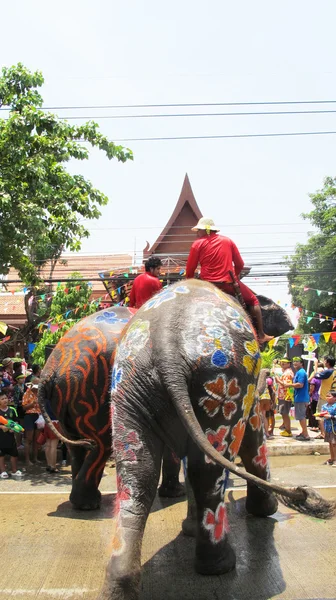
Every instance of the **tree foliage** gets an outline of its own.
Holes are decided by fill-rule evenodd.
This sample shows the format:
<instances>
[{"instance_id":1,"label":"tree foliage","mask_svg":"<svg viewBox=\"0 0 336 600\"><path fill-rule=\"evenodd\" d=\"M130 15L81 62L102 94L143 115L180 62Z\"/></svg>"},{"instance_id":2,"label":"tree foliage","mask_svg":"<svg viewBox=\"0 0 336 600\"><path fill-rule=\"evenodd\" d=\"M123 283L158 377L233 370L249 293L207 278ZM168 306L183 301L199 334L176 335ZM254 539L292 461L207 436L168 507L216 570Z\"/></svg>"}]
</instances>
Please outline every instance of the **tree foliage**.
<instances>
[{"instance_id":1,"label":"tree foliage","mask_svg":"<svg viewBox=\"0 0 336 600\"><path fill-rule=\"evenodd\" d=\"M45 362L45 350L46 346L57 344L63 335L79 320L97 311L97 307L96 303L90 303L90 298L92 291L90 286L86 282L82 281L79 273L73 273L70 278L71 279L66 286L59 285L50 305L49 327L46 328L36 346L32 356L33 361L43 366ZM51 324L59 326L56 331L51 331L50 326ZM42 312L48 308L41 307Z\"/></svg>"},{"instance_id":2,"label":"tree foliage","mask_svg":"<svg viewBox=\"0 0 336 600\"><path fill-rule=\"evenodd\" d=\"M323 188L310 196L314 209L310 212L302 216L316 227L316 233L311 234L307 243L297 245L295 254L290 260L289 281L292 298L295 305L316 313L317 318L319 314L336 317L336 295L327 294L328 291L336 291L336 178L326 177ZM314 319L307 323L306 316L302 316L299 323L299 331L304 333L321 332L331 331L332 324L329 319L321 323L318 319ZM305 292L303 287L314 288Z\"/></svg>"},{"instance_id":3,"label":"tree foliage","mask_svg":"<svg viewBox=\"0 0 336 600\"><path fill-rule=\"evenodd\" d=\"M42 110L43 99L38 90L44 83L42 72L31 72L20 63L10 68L3 68L0 82L0 145L0 273L7 274L11 266L15 268L27 286L38 283L41 267L50 260L55 263L65 247L73 252L81 248L81 239L89 236L89 232L81 222L85 219L97 219L100 215L99 208L108 202L108 198L81 175L72 175L65 168L70 159L85 160L89 159L89 148L83 142L102 150L109 159L115 158L122 163L132 158L132 152L111 142L100 133L96 123L88 122L80 126L72 125L53 114Z\"/></svg>"}]
</instances>

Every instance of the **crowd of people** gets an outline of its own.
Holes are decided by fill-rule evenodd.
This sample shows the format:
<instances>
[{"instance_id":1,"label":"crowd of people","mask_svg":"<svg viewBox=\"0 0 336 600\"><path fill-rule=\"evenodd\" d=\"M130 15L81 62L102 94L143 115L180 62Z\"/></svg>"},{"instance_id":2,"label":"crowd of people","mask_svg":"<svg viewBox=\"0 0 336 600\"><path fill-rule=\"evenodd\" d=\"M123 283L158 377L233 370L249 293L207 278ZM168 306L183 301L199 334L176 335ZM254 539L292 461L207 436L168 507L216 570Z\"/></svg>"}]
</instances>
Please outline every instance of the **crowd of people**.
<instances>
[{"instance_id":1,"label":"crowd of people","mask_svg":"<svg viewBox=\"0 0 336 600\"><path fill-rule=\"evenodd\" d=\"M38 462L38 449L43 447L46 460L46 471L51 474L58 473L57 461L58 439L45 422L42 416L38 401L38 385L40 380L41 368L36 364L30 365L21 359L4 358L0 367L0 417L8 421L21 426L24 432L20 432L20 427L10 427L0 422L0 478L5 480L9 477L6 466L6 458L9 458L11 467L11 476L15 479L20 479L26 470ZM52 413L50 407L46 406L47 412L56 428L60 429L59 422ZM23 454L25 466L22 470L18 470L18 458L20 450ZM62 444L62 466L66 465L67 448Z\"/></svg>"},{"instance_id":2,"label":"crowd of people","mask_svg":"<svg viewBox=\"0 0 336 600\"><path fill-rule=\"evenodd\" d=\"M260 399L260 408L262 413L266 436L269 440L274 437L275 417L276 409L282 417L281 431L280 435L287 438L292 437L291 416L295 416L301 427L301 432L294 438L299 441L308 442L312 439L307 429L319 433L314 439L324 439L329 445L330 457L325 464L336 466L336 380L335 359L330 356L325 356L323 362L315 358L313 372L309 376L304 367L304 360L300 357L294 357L291 362L287 357L275 361L267 379L265 389Z\"/></svg>"}]
</instances>

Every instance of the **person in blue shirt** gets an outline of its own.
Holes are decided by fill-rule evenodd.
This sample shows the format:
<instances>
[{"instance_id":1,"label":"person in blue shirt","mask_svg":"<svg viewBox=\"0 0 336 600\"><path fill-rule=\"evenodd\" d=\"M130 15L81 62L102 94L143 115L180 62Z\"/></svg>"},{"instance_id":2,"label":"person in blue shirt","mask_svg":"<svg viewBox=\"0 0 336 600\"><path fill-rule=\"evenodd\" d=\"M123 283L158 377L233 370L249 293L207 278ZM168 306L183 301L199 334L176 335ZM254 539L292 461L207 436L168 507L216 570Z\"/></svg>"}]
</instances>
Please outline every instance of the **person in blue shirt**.
<instances>
[{"instance_id":1,"label":"person in blue shirt","mask_svg":"<svg viewBox=\"0 0 336 600\"><path fill-rule=\"evenodd\" d=\"M325 441L329 443L330 453L330 458L323 464L327 464L331 466L336 467L336 391L329 391L327 395L326 402L322 407L322 412L328 412L329 414L324 417L324 421Z\"/></svg>"},{"instance_id":2,"label":"person in blue shirt","mask_svg":"<svg viewBox=\"0 0 336 600\"><path fill-rule=\"evenodd\" d=\"M302 432L295 438L300 441L310 441L310 437L308 433L306 417L306 409L309 403L309 390L308 377L303 365L304 365L303 360L299 357L294 357L292 360L293 367L295 372L293 383L289 384L284 384L284 387L290 387L294 388L294 399L295 417L300 423Z\"/></svg>"}]
</instances>

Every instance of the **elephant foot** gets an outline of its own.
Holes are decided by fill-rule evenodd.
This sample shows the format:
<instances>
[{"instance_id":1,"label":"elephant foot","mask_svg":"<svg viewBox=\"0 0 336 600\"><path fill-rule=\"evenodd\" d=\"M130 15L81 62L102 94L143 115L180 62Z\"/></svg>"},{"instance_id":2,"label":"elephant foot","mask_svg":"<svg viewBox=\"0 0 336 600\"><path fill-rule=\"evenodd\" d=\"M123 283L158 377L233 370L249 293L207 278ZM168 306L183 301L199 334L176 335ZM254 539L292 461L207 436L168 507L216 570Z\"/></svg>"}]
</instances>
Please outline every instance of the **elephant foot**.
<instances>
[{"instance_id":1,"label":"elephant foot","mask_svg":"<svg viewBox=\"0 0 336 600\"><path fill-rule=\"evenodd\" d=\"M186 493L184 485L178 482L173 486L171 485L166 485L162 484L159 488L158 490L158 494L160 497L175 498L184 496Z\"/></svg>"},{"instance_id":2,"label":"elephant foot","mask_svg":"<svg viewBox=\"0 0 336 600\"><path fill-rule=\"evenodd\" d=\"M278 501L275 495L276 494L265 492L257 488L248 490L246 502L246 509L248 513L254 516L259 517L267 517L273 515L278 509Z\"/></svg>"},{"instance_id":3,"label":"elephant foot","mask_svg":"<svg viewBox=\"0 0 336 600\"><path fill-rule=\"evenodd\" d=\"M195 569L197 573L204 575L219 575L224 574L234 569L236 564L236 556L234 551L228 541L224 542L224 547L221 543L222 548L214 546L211 548L208 546L196 556L195 563Z\"/></svg>"},{"instance_id":4,"label":"elephant foot","mask_svg":"<svg viewBox=\"0 0 336 600\"><path fill-rule=\"evenodd\" d=\"M86 511L92 510L96 510L100 508L101 500L101 494L99 490L95 488L89 487L84 486L86 485L73 485L73 487L70 496L70 501L75 509Z\"/></svg>"},{"instance_id":5,"label":"elephant foot","mask_svg":"<svg viewBox=\"0 0 336 600\"><path fill-rule=\"evenodd\" d=\"M182 521L182 533L187 536L192 537L196 537L197 529L197 523L196 519L193 519L189 517L188 517Z\"/></svg>"}]
</instances>

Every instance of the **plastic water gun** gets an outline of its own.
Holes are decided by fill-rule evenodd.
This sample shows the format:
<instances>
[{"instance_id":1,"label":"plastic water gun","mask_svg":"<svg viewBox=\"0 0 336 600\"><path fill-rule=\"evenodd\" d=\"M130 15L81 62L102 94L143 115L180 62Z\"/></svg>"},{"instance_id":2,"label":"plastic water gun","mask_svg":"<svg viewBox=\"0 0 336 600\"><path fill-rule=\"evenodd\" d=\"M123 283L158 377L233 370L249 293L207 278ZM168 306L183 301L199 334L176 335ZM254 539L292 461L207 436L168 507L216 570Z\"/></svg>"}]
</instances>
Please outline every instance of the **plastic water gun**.
<instances>
[{"instance_id":1,"label":"plastic water gun","mask_svg":"<svg viewBox=\"0 0 336 600\"><path fill-rule=\"evenodd\" d=\"M317 417L323 418L329 416L329 412L327 411L321 411L323 412L315 413L314 416Z\"/></svg>"},{"instance_id":2,"label":"plastic water gun","mask_svg":"<svg viewBox=\"0 0 336 600\"><path fill-rule=\"evenodd\" d=\"M24 432L24 428L14 421L9 419L3 418L5 417L0 416L0 424L4 426L10 430L16 432L16 433L20 433Z\"/></svg>"}]
</instances>

